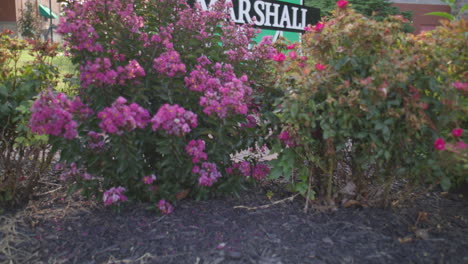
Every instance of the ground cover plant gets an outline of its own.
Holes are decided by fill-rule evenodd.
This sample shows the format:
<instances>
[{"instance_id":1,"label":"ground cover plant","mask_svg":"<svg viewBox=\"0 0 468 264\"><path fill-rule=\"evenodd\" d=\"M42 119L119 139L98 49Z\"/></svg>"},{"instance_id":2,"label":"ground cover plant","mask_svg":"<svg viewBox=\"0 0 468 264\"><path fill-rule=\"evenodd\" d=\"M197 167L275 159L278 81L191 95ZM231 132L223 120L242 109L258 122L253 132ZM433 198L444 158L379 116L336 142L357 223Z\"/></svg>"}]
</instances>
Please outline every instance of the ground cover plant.
<instances>
[{"instance_id":1,"label":"ground cover plant","mask_svg":"<svg viewBox=\"0 0 468 264\"><path fill-rule=\"evenodd\" d=\"M292 180L292 188L309 199L318 196L331 206L340 201L344 204L358 202L388 204L392 201L388 195L395 183L403 183L409 187L424 184L440 184L446 191L453 183L467 182L466 111L467 68L465 47L467 26L464 20L447 23L433 31L415 36L404 34L401 30L405 21L401 16L392 16L381 22L369 19L354 12L346 1L338 1L332 16L309 28L301 43L282 47L290 53L276 55L277 86L284 91L284 97L278 102L278 115L284 126L275 149L280 155L273 163L272 178L284 176ZM400 195L409 194L407 188Z\"/></svg>"},{"instance_id":2,"label":"ground cover plant","mask_svg":"<svg viewBox=\"0 0 468 264\"><path fill-rule=\"evenodd\" d=\"M219 0L209 11L204 11L197 5L191 7L184 1L152 1L114 0L110 1L69 1L58 30L63 34L68 52L73 62L79 65L81 85L73 98L50 90L43 92L31 108L32 114L29 125L34 133L50 135L50 143L60 154L60 163L55 168L62 171L60 178L73 183L88 197L94 197L109 205L118 206L129 198L151 201L165 214L172 212L171 202L190 193L192 197L203 198L215 193L237 191L245 179L262 179L268 174L268 167L252 163L243 163L243 170L235 170L231 160L231 154L255 146L261 136L255 129L257 118L261 119L269 104L268 93L260 82L265 74L262 61L270 58L275 51L271 46L271 40L267 38L252 49L248 48L257 31L248 25L240 26L231 22L228 12L229 4Z\"/></svg>"}]
</instances>

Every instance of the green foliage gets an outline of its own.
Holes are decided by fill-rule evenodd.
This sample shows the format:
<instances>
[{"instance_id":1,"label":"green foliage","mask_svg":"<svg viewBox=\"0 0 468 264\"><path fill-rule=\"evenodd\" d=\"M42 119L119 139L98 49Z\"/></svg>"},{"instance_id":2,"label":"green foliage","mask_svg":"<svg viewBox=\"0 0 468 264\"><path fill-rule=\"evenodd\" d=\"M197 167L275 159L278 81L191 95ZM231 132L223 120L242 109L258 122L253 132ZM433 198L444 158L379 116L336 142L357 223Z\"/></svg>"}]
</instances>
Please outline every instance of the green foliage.
<instances>
[{"instance_id":1,"label":"green foliage","mask_svg":"<svg viewBox=\"0 0 468 264\"><path fill-rule=\"evenodd\" d=\"M24 3L25 8L20 10L20 16L18 22L19 31L23 37L27 38L36 39L40 38L42 23L41 18L38 14L38 12L32 2L29 0Z\"/></svg>"},{"instance_id":2,"label":"green foliage","mask_svg":"<svg viewBox=\"0 0 468 264\"><path fill-rule=\"evenodd\" d=\"M401 12L397 7L393 6L391 2L387 0L350 0L349 2L351 7L357 12L362 14L367 17L374 19L378 21L382 21L389 16L397 15L401 15L409 21L412 19L412 13L407 11ZM336 7L336 0L305 0L304 3L308 6L312 6L321 9L322 16L330 16L332 12ZM405 23L402 30L405 32L411 32L414 30L409 23Z\"/></svg>"},{"instance_id":3,"label":"green foliage","mask_svg":"<svg viewBox=\"0 0 468 264\"><path fill-rule=\"evenodd\" d=\"M279 145L275 149L280 155L270 176L277 177L281 175L294 182L296 191L303 194L306 189L311 187L319 197L331 204L340 199L350 198L343 193L353 193L353 197L360 197L368 202L380 201L388 205L390 188L394 183L402 181L407 183L408 188L423 183L441 183L446 189L454 178L467 176L456 175L440 166L440 155L451 155L451 153L434 150L434 142L438 134L453 128L467 126L459 117L466 116L466 94L452 87L453 82L466 80L466 56L463 52L466 41L466 24L448 25L427 35L413 36L402 33L403 22L401 17L391 16L381 22L367 19L349 8L333 11L334 16L321 22L325 24L323 31L305 33L299 49L307 58L307 63L299 59L289 59L276 65L278 80L276 86L286 94L279 103L278 116L283 124L283 132L288 132L295 145L283 150ZM466 148L456 154L459 159L450 164L458 164L466 169ZM352 191L346 190L346 186L355 186ZM383 190L380 194L372 190ZM326 65L324 69L316 64Z\"/></svg>"},{"instance_id":4,"label":"green foliage","mask_svg":"<svg viewBox=\"0 0 468 264\"><path fill-rule=\"evenodd\" d=\"M432 15L441 17L446 18L452 21L455 20L457 20L461 18L464 12L464 11L468 9L468 4L464 4L460 9L456 15L451 14L444 12L432 12L424 14L426 15ZM451 7L452 13L455 9L456 11L456 0L440 0Z\"/></svg>"},{"instance_id":5,"label":"green foliage","mask_svg":"<svg viewBox=\"0 0 468 264\"><path fill-rule=\"evenodd\" d=\"M48 62L54 55L55 46L50 46L46 43L34 42L30 45L19 39L9 37L7 32L0 33L0 174L0 205L14 205L31 196L40 178L48 167L53 156L48 143L47 136L32 135L27 125L30 115L30 108L34 98L38 92L56 84L57 69ZM18 66L21 53L27 48L31 49L30 54L36 59L28 63Z\"/></svg>"}]
</instances>

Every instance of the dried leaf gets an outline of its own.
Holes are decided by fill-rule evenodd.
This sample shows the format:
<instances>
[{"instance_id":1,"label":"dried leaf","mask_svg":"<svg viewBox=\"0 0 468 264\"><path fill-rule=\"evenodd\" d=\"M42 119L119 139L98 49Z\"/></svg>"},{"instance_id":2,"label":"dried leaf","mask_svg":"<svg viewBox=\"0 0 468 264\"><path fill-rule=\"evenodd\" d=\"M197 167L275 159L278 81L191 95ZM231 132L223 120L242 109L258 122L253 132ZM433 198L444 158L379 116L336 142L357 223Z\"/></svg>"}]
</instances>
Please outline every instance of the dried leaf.
<instances>
[{"instance_id":1,"label":"dried leaf","mask_svg":"<svg viewBox=\"0 0 468 264\"><path fill-rule=\"evenodd\" d=\"M351 200L353 199L349 200L343 203L343 207L346 208L347 208L358 205L360 206L361 205L359 201L355 200Z\"/></svg>"},{"instance_id":2,"label":"dried leaf","mask_svg":"<svg viewBox=\"0 0 468 264\"><path fill-rule=\"evenodd\" d=\"M403 238L398 238L399 242L402 243L408 243L413 241L413 237L411 236L407 236Z\"/></svg>"}]
</instances>

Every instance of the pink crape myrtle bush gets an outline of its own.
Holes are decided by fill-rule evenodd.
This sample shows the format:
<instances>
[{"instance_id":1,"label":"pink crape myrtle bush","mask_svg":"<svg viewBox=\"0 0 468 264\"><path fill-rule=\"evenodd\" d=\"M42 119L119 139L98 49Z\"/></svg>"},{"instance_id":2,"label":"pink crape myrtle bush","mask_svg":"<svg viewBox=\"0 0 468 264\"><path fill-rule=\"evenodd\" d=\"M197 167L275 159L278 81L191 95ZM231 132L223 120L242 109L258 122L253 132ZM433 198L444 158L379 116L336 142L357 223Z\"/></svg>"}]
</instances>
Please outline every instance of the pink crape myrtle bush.
<instances>
[{"instance_id":1,"label":"pink crape myrtle bush","mask_svg":"<svg viewBox=\"0 0 468 264\"><path fill-rule=\"evenodd\" d=\"M230 18L231 2L217 1L207 12L198 5L190 6L183 0L70 0L66 6L57 31L63 35L67 54L80 69L79 80L81 84L74 99L48 91L40 95L32 108L31 127L35 133L51 135L51 142L60 152L65 167L73 170L65 178L73 178L85 196L101 199L107 205L118 205L132 199L152 201L164 214L172 212L172 205L168 201L174 201L178 192L189 189L192 197L207 199L211 194L236 191L245 177L223 173L231 164L230 155L251 146L264 137L261 131L254 131L257 124L266 120L275 96L274 90L263 83L268 77L264 66L277 52L272 46L271 37L266 37L257 45L251 41L259 31L248 25L236 25ZM262 179L266 169L261 168L254 179Z\"/></svg>"}]
</instances>

